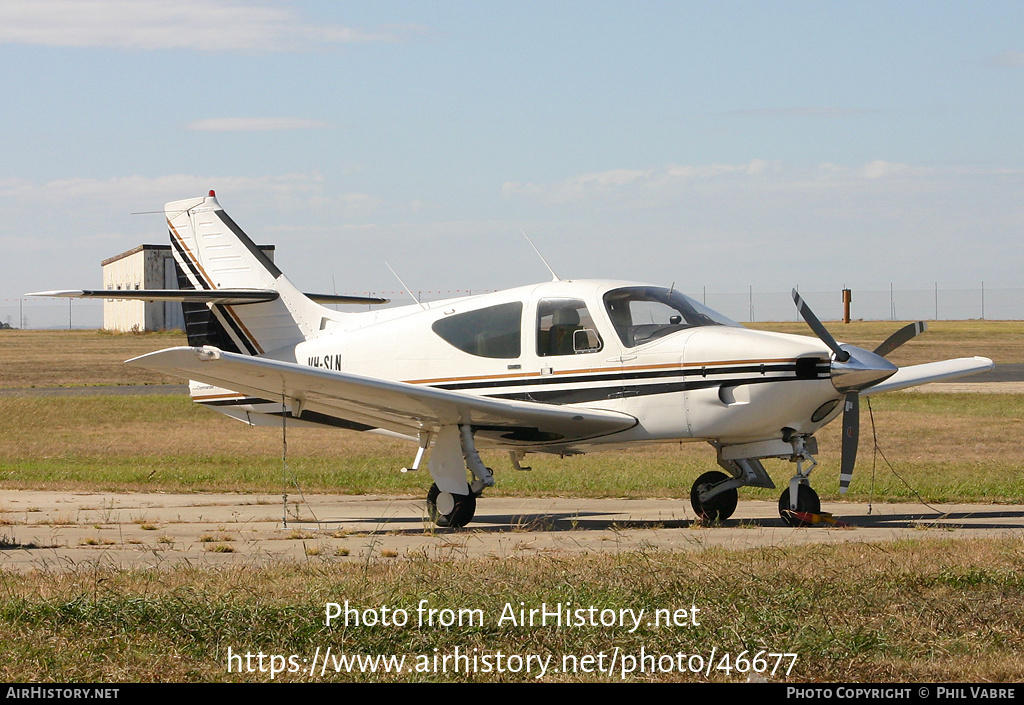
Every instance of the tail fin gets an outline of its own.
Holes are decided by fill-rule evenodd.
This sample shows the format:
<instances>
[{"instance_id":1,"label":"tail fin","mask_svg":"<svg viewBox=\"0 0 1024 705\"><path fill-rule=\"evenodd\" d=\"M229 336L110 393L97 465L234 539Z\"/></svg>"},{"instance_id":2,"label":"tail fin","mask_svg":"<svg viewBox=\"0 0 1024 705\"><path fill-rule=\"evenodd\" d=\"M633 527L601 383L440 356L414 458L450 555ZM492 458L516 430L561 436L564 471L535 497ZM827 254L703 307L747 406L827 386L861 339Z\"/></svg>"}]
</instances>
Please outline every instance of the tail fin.
<instances>
[{"instance_id":1,"label":"tail fin","mask_svg":"<svg viewBox=\"0 0 1024 705\"><path fill-rule=\"evenodd\" d=\"M313 301L294 287L264 252L260 250L223 210L212 191L207 197L166 203L165 210L180 288L202 290L239 289L275 290L279 296L273 301L240 305L183 303L189 345L213 345L227 351L259 355L294 346L315 334L323 317L333 313Z\"/></svg>"}]
</instances>

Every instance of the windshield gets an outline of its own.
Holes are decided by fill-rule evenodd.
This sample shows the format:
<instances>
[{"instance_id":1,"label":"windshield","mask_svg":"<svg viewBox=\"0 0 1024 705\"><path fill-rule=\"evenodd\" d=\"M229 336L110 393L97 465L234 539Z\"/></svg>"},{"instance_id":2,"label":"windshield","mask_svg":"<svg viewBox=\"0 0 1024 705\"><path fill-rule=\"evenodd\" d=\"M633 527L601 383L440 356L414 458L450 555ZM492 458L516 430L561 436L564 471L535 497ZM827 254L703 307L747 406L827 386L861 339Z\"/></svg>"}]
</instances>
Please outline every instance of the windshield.
<instances>
[{"instance_id":1,"label":"windshield","mask_svg":"<svg viewBox=\"0 0 1024 705\"><path fill-rule=\"evenodd\" d=\"M639 286L616 289L604 294L604 301L608 314L619 337L625 346L632 347L684 329L701 326L722 325L740 327L737 323L675 290L662 287Z\"/></svg>"}]
</instances>

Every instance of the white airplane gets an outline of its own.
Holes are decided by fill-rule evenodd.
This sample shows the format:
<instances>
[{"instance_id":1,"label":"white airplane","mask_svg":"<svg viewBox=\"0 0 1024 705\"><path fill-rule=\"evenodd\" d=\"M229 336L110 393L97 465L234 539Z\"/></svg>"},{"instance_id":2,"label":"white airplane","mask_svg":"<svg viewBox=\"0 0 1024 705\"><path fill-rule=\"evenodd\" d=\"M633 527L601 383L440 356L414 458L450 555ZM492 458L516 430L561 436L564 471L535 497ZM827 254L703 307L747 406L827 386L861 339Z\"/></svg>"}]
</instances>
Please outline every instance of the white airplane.
<instances>
[{"instance_id":1,"label":"white airplane","mask_svg":"<svg viewBox=\"0 0 1024 705\"><path fill-rule=\"evenodd\" d=\"M433 483L427 496L428 515L440 526L462 527L473 518L478 495L495 480L478 455L478 448L506 448L516 470L527 453L573 454L650 442L703 441L714 447L721 470L704 473L692 484L691 505L699 518L723 521L735 512L739 487L775 487L760 460L787 457L797 468L779 500L780 517L791 526L815 522L821 503L808 482L818 447L813 433L843 414L840 492L849 486L856 455L859 397L991 370L991 359L972 357L897 368L884 357L926 328L920 321L901 328L873 352L837 342L794 290L795 303L817 338L749 330L669 287L609 280L559 280L482 295L360 312L338 312L316 302L387 303L381 298L312 296L301 293L224 212L211 190L209 196L167 203L165 211L180 282L180 290L39 292L35 295L183 301L189 346L161 350L126 362L189 380L193 400L249 424L338 428L399 436L419 443L412 469L418 469L427 449Z\"/></svg>"}]
</instances>

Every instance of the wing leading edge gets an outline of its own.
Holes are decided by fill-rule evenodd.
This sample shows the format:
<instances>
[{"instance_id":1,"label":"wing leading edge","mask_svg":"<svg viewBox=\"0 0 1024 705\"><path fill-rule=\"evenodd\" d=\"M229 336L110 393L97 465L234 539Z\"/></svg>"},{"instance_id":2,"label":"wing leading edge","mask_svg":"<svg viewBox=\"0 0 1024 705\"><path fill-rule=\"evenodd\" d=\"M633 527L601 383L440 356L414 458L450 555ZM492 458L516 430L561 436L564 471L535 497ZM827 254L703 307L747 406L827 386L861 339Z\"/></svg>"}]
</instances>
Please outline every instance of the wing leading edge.
<instances>
[{"instance_id":1,"label":"wing leading edge","mask_svg":"<svg viewBox=\"0 0 1024 705\"><path fill-rule=\"evenodd\" d=\"M637 424L637 419L627 414L605 410L488 398L452 391L310 367L293 363L231 353L207 346L170 348L128 360L128 364L210 384L270 400L284 399L295 409L314 411L408 435L454 425L470 425L491 439L508 445L535 446L570 443L627 430Z\"/></svg>"},{"instance_id":2,"label":"wing leading edge","mask_svg":"<svg viewBox=\"0 0 1024 705\"><path fill-rule=\"evenodd\" d=\"M982 357L952 359L922 364L900 367L898 371L886 380L861 392L861 396L866 396L898 390L934 382L949 380L992 370L995 365L991 359Z\"/></svg>"}]
</instances>

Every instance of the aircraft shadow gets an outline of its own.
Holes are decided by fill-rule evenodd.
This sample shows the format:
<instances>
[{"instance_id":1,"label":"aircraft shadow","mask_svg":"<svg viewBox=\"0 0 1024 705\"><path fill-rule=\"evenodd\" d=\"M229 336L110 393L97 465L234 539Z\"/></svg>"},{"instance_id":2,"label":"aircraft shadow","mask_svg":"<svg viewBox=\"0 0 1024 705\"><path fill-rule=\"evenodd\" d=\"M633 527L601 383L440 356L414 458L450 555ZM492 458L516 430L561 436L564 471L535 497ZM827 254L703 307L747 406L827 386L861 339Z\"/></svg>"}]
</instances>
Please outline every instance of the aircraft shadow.
<instances>
[{"instance_id":1,"label":"aircraft shadow","mask_svg":"<svg viewBox=\"0 0 1024 705\"><path fill-rule=\"evenodd\" d=\"M538 513L478 515L470 525L463 529L436 527L425 518L403 517L385 517L330 520L324 524L338 523L365 534L407 534L471 532L489 534L514 533L540 533L582 531L682 529L703 525L695 519L661 519L639 520L614 517L605 512L562 512L558 513ZM905 529L913 528L958 529L964 528L998 530L1024 529L1024 508L971 512L942 513L926 511L911 513L834 516L840 527ZM784 528L784 524L779 517L744 518L740 517L706 525L710 528ZM806 529L835 528L826 523Z\"/></svg>"},{"instance_id":2,"label":"aircraft shadow","mask_svg":"<svg viewBox=\"0 0 1024 705\"><path fill-rule=\"evenodd\" d=\"M1008 529L1023 529L1021 522L1024 518L1024 509L1001 509L972 512L956 512L946 513L929 511L918 513L894 514L876 514L852 517L842 520L853 526L868 528L913 528L925 525L932 525L936 528ZM997 521L1000 519L1005 519L1013 521Z\"/></svg>"}]
</instances>

